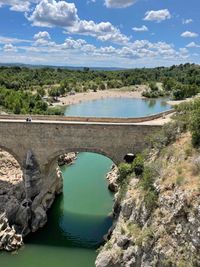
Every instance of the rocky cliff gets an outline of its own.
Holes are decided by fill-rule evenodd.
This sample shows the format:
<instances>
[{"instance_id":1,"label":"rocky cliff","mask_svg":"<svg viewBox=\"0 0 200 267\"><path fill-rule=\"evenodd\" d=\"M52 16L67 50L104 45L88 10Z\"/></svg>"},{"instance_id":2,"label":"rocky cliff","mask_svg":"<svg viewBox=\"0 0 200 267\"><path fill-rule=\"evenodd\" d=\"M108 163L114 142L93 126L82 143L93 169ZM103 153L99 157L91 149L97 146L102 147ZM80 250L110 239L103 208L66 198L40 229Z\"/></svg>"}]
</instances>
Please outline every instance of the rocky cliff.
<instances>
[{"instance_id":1,"label":"rocky cliff","mask_svg":"<svg viewBox=\"0 0 200 267\"><path fill-rule=\"evenodd\" d=\"M200 152L192 148L190 135L188 133L182 135L177 141L169 145L158 151L151 152L149 157L145 164L143 176L137 176L133 173L129 175L126 187L126 194L122 193L122 187L117 194L115 206L117 213L115 221L115 227L108 242L102 248L96 260L96 267L195 267L200 266Z\"/></svg>"},{"instance_id":2,"label":"rocky cliff","mask_svg":"<svg viewBox=\"0 0 200 267\"><path fill-rule=\"evenodd\" d=\"M16 250L21 247L23 243L22 236L22 235L16 233L16 231L13 226L12 229L9 224L8 220L5 213L1 213L3 214L0 214L0 250L12 251Z\"/></svg>"},{"instance_id":3,"label":"rocky cliff","mask_svg":"<svg viewBox=\"0 0 200 267\"><path fill-rule=\"evenodd\" d=\"M58 162L58 166L69 165L73 164L74 162L77 158L77 152L71 152L69 153L64 154L60 156L59 155Z\"/></svg>"},{"instance_id":4,"label":"rocky cliff","mask_svg":"<svg viewBox=\"0 0 200 267\"><path fill-rule=\"evenodd\" d=\"M34 156L31 151L28 151L23 174L18 162L7 152L0 150L0 212L1 216L0 226L3 226L0 230L0 249L10 250L17 249L22 243L22 239L20 242L20 237L26 235L31 232L33 232L44 226L47 221L47 211L53 203L56 194L60 194L62 191L63 183L62 174L57 166L57 163L51 164L49 175L44 182L40 174L39 168Z\"/></svg>"}]
</instances>

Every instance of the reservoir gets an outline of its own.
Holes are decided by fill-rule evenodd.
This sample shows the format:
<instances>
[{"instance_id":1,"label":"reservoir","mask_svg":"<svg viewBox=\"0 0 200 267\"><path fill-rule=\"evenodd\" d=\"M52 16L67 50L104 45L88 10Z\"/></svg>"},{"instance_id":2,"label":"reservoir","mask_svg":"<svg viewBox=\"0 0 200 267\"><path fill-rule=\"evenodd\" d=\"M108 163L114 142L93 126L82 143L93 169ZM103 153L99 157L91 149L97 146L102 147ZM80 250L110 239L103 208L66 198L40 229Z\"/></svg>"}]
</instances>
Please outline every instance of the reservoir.
<instances>
[{"instance_id":1,"label":"reservoir","mask_svg":"<svg viewBox=\"0 0 200 267\"><path fill-rule=\"evenodd\" d=\"M166 99L162 98L158 99L146 99L130 98L111 98L99 99L86 102L81 102L81 103L68 106L65 111L65 115L68 116L102 117L117 117L122 118L137 117L141 117L150 115L162 112L170 109L172 107L166 103Z\"/></svg>"}]
</instances>

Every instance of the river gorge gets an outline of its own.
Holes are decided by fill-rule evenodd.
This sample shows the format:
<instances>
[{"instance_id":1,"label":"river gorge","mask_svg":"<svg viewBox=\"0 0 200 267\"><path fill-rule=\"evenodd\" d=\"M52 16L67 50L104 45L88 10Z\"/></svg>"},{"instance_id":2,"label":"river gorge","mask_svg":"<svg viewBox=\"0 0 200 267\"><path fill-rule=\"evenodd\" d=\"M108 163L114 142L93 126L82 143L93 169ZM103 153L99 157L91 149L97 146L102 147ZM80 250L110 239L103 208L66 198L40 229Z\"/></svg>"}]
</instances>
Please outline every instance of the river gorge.
<instances>
[{"instance_id":1,"label":"river gorge","mask_svg":"<svg viewBox=\"0 0 200 267\"><path fill-rule=\"evenodd\" d=\"M48 213L48 222L44 227L35 233L29 234L24 241L25 245L20 250L13 254L2 252L0 254L0 266L5 267L55 267L59 263L59 267L69 266L70 267L94 267L94 263L97 255L96 249L103 243L103 237L112 225L112 217L109 215L112 211L114 195L109 192L107 182L105 178L113 163L110 159L98 154L85 152L79 154L74 164L70 166L65 166L61 167L64 182L63 187L63 194L57 197ZM165 100L161 99L156 100L134 99L128 99L124 98L114 99L102 99L78 104L67 107L65 113L66 116L128 117L140 117L164 111L170 109Z\"/></svg>"}]
</instances>

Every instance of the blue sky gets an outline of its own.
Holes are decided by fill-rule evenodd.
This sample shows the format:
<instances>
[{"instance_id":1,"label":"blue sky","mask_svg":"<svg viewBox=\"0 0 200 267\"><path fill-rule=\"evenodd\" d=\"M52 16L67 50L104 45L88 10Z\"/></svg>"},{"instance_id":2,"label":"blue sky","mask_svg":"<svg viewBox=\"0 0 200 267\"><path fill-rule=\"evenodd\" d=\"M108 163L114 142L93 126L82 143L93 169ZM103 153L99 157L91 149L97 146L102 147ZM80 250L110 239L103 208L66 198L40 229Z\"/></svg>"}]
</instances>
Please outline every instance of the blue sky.
<instances>
[{"instance_id":1,"label":"blue sky","mask_svg":"<svg viewBox=\"0 0 200 267\"><path fill-rule=\"evenodd\" d=\"M59 0L0 0L0 62L16 62L34 64L85 66L118 67L132 68L133 67L143 67L166 66L182 63L189 62L200 64L200 46L200 0L140 0L73 0L69 1Z\"/></svg>"}]
</instances>

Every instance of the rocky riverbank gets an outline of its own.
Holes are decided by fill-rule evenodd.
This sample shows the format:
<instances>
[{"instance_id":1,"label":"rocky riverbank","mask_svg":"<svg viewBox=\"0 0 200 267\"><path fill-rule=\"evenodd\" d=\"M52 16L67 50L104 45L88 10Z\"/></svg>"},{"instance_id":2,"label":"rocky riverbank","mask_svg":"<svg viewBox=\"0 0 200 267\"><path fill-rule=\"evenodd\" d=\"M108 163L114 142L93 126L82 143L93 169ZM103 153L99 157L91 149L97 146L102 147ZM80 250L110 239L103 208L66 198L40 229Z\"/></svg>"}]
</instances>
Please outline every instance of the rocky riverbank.
<instances>
[{"instance_id":1,"label":"rocky riverbank","mask_svg":"<svg viewBox=\"0 0 200 267\"><path fill-rule=\"evenodd\" d=\"M74 163L74 162L77 158L77 152L69 152L71 153L66 153L60 156L59 155L58 161L58 165L61 166L66 165L70 165Z\"/></svg>"},{"instance_id":2,"label":"rocky riverbank","mask_svg":"<svg viewBox=\"0 0 200 267\"><path fill-rule=\"evenodd\" d=\"M23 244L23 242L22 235L16 233L16 232L13 226L12 229L9 224L8 220L5 213L1 213L3 214L0 214L0 250L13 251L19 249Z\"/></svg>"},{"instance_id":3,"label":"rocky riverbank","mask_svg":"<svg viewBox=\"0 0 200 267\"><path fill-rule=\"evenodd\" d=\"M20 237L25 236L31 232L35 232L40 228L44 226L47 221L47 211L51 206L55 198L55 195L62 193L63 183L62 174L57 166L56 162L50 167L49 177L45 177L47 179L44 184L41 179L39 170L33 154L31 152L27 153L26 168L23 175L18 162L7 152L0 150L0 213L2 222L0 222L2 228L0 230L0 249L10 250L17 249L22 243ZM37 185L41 187L40 193L33 191L32 188L38 188L34 185Z\"/></svg>"},{"instance_id":4,"label":"rocky riverbank","mask_svg":"<svg viewBox=\"0 0 200 267\"><path fill-rule=\"evenodd\" d=\"M155 191L150 191L144 190L144 184L141 186L141 179L133 174L128 183L125 197L121 199L120 189L116 196L117 215L115 218L115 227L108 242L102 248L96 260L96 267L196 267L200 266L200 191L199 187L200 167L200 156L199 152L192 148L190 134L185 134L173 144L163 149L157 154L152 154L150 159L144 164L154 169L154 185ZM145 173L146 181L149 174Z\"/></svg>"},{"instance_id":5,"label":"rocky riverbank","mask_svg":"<svg viewBox=\"0 0 200 267\"><path fill-rule=\"evenodd\" d=\"M111 168L110 172L107 173L106 178L108 182L108 189L112 192L116 193L118 190L119 189L117 181L118 175L118 170L117 166L113 164L111 167Z\"/></svg>"}]
</instances>

